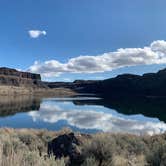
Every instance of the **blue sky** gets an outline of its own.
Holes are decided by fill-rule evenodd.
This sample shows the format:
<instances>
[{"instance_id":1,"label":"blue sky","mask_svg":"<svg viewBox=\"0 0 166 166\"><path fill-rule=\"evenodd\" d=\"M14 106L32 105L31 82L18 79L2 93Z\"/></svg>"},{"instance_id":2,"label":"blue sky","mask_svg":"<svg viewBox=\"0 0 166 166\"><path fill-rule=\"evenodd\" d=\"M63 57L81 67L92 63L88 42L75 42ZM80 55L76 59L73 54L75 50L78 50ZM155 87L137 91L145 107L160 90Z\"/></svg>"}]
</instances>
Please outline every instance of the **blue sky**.
<instances>
[{"instance_id":1,"label":"blue sky","mask_svg":"<svg viewBox=\"0 0 166 166\"><path fill-rule=\"evenodd\" d=\"M127 72L132 73L139 74L147 72L153 72L166 66L161 63L165 63L165 58L162 62L154 62L148 63L147 61L136 66L134 64L128 67L124 65L122 68L116 67L110 69L104 70L103 69L98 72L83 70L76 69L68 71L68 69L59 73L59 67L57 75L56 63L52 69L42 65L45 61L55 60L65 65L71 58L73 58L86 55L91 56L103 55L103 53L115 52L120 48L144 48L145 46L150 47L150 45L153 41L166 40L166 9L165 11L166 1L162 0L79 0L17 0L13 1L9 0L0 0L0 29L1 33L0 42L0 66L4 66L24 70L28 70L37 60L40 65L40 70L31 70L33 71L42 72L45 68L47 72L43 77L43 79L48 80L65 80L65 81L77 79L101 79L115 76L118 74ZM29 30L37 30L42 32L46 32L46 34L42 34L35 38L29 35ZM50 76L51 77L46 77L50 70L54 70ZM115 56L111 54L110 56Z\"/></svg>"}]
</instances>

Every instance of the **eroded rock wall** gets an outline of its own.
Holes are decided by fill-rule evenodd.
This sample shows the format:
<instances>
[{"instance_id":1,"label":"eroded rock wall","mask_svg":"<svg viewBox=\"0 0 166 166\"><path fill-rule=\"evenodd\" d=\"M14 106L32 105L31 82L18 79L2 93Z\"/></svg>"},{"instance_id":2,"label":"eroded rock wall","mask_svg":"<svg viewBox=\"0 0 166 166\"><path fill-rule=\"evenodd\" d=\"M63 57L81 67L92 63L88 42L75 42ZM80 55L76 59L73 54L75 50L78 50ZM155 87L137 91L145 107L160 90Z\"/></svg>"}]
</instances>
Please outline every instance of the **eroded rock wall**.
<instances>
[{"instance_id":1,"label":"eroded rock wall","mask_svg":"<svg viewBox=\"0 0 166 166\"><path fill-rule=\"evenodd\" d=\"M42 83L40 74L33 74L33 73L17 71L18 70L2 67L4 68L0 68L0 85L4 85L17 86L21 86L38 87L44 87L46 86Z\"/></svg>"}]
</instances>

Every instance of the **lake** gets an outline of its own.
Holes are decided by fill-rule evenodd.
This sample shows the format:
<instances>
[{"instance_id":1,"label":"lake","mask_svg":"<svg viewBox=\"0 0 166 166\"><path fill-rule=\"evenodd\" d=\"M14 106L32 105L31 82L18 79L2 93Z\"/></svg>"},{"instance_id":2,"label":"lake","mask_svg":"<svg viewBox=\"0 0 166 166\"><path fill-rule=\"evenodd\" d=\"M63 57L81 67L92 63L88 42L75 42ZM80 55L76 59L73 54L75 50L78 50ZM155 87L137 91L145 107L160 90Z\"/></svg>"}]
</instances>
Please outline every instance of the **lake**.
<instances>
[{"instance_id":1,"label":"lake","mask_svg":"<svg viewBox=\"0 0 166 166\"><path fill-rule=\"evenodd\" d=\"M2 97L0 100L0 127L25 128L29 128L55 130L59 130L68 127L75 131L79 131L85 133L107 132L118 133L148 134L157 134L162 133L166 131L166 117L165 113L166 109L165 99L155 100L157 99L128 99L122 100L118 99L112 99L106 100L95 97L91 97L81 96L70 98L38 98L28 97L24 96L26 97L12 98Z\"/></svg>"}]
</instances>

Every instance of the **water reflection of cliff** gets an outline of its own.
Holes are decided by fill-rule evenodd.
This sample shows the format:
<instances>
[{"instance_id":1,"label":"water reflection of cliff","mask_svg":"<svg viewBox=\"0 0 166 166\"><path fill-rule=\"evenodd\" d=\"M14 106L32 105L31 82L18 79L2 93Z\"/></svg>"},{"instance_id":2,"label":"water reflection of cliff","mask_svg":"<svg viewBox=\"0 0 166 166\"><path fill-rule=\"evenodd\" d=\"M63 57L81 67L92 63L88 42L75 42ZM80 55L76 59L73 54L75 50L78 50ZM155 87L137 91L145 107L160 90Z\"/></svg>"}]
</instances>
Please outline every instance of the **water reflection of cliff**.
<instances>
[{"instance_id":1,"label":"water reflection of cliff","mask_svg":"<svg viewBox=\"0 0 166 166\"><path fill-rule=\"evenodd\" d=\"M162 121L166 122L166 112L165 114L166 108L166 98L152 98L144 97L142 98L124 98L104 100L105 99L97 100L88 100L90 99L84 100L76 100L72 99L71 101L76 105L99 105L116 110L117 112L128 115L139 114L143 114L144 116L157 118ZM16 113L21 112L26 112L34 110L38 110L40 109L40 105L41 99L39 98L35 98L31 96L23 96L15 98L16 97L1 96L0 99L0 117L4 116L13 115Z\"/></svg>"},{"instance_id":2,"label":"water reflection of cliff","mask_svg":"<svg viewBox=\"0 0 166 166\"><path fill-rule=\"evenodd\" d=\"M12 97L6 96L0 96L0 115L1 117L4 116L14 115L15 113L22 112L27 112L33 110L39 110L40 106L40 99L38 98L34 98L31 96L22 96L18 97L17 95L17 97L11 96Z\"/></svg>"},{"instance_id":3,"label":"water reflection of cliff","mask_svg":"<svg viewBox=\"0 0 166 166\"><path fill-rule=\"evenodd\" d=\"M166 122L166 98L162 97L161 98L145 97L137 98L112 98L105 100L106 99L98 100L88 100L74 101L72 102L76 105L101 105L105 107L113 109L120 113L128 115L138 114L142 114L145 116L157 118L161 121L162 121Z\"/></svg>"},{"instance_id":4,"label":"water reflection of cliff","mask_svg":"<svg viewBox=\"0 0 166 166\"><path fill-rule=\"evenodd\" d=\"M105 108L102 106L95 106L98 101L98 105L102 105L102 100L94 100L96 101L88 100L82 100L74 99L70 100L66 99L62 99L62 101L54 99L48 99L42 101L39 111L32 111L27 114L32 118L34 123L38 124L42 122L47 126L49 125L56 126L65 124L65 126L69 126L72 128L77 128L77 130L91 130L117 133L121 133L144 134L150 134L150 135L162 133L166 131L166 125L164 122L160 122L158 119L154 118L145 117L141 115L135 116L127 116L123 114L118 113L114 110ZM74 106L71 101L76 104L80 105L84 104L87 106ZM93 106L88 106L88 101L90 105Z\"/></svg>"}]
</instances>

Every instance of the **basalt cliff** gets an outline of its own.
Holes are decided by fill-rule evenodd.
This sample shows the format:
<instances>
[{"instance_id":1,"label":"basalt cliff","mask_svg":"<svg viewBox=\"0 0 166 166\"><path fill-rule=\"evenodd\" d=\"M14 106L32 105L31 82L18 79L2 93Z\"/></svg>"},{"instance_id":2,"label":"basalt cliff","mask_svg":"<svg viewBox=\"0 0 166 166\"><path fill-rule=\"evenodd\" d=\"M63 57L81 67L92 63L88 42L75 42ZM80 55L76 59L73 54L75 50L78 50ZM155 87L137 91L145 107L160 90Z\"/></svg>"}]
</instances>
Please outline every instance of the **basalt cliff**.
<instances>
[{"instance_id":1,"label":"basalt cliff","mask_svg":"<svg viewBox=\"0 0 166 166\"><path fill-rule=\"evenodd\" d=\"M56 96L70 96L75 94L72 90L64 88L58 87L60 88L51 88L41 80L41 78L40 74L36 74L27 72L17 71L17 70L4 67L1 67L0 70L0 95L3 96L25 95L31 95L47 97Z\"/></svg>"},{"instance_id":2,"label":"basalt cliff","mask_svg":"<svg viewBox=\"0 0 166 166\"><path fill-rule=\"evenodd\" d=\"M5 90L5 86L12 86L12 89L10 89L9 94L14 88L14 91L19 91L23 87L22 91L29 89L26 93L33 92L36 94L43 92L49 96L50 94L58 96L62 96L68 94L83 93L94 94L105 98L116 97L139 97L143 96L154 97L166 97L166 87L165 89L166 81L166 69L161 70L156 73L148 73L141 75L126 74L118 75L117 77L104 80L77 80L73 82L42 82L40 74L34 74L26 72L21 72L14 69L4 68L0 68L0 93Z\"/></svg>"},{"instance_id":3,"label":"basalt cliff","mask_svg":"<svg viewBox=\"0 0 166 166\"><path fill-rule=\"evenodd\" d=\"M143 96L152 97L166 97L166 87L165 89L166 81L166 69L162 69L164 70L161 70L156 73L147 73L142 75L126 74L119 75L116 77L108 79L102 80L95 80L97 81L90 80L86 81L82 80L78 80L73 82L64 83L64 82L45 83L49 88L62 87L69 88L77 92L82 93L96 94L105 98L116 97L116 98L125 97L139 97Z\"/></svg>"},{"instance_id":4,"label":"basalt cliff","mask_svg":"<svg viewBox=\"0 0 166 166\"><path fill-rule=\"evenodd\" d=\"M18 70L3 67L1 68L0 69L0 85L5 85L16 86L20 86L37 87L44 87L46 86L42 83L40 74L33 74L33 73L17 71Z\"/></svg>"}]
</instances>

